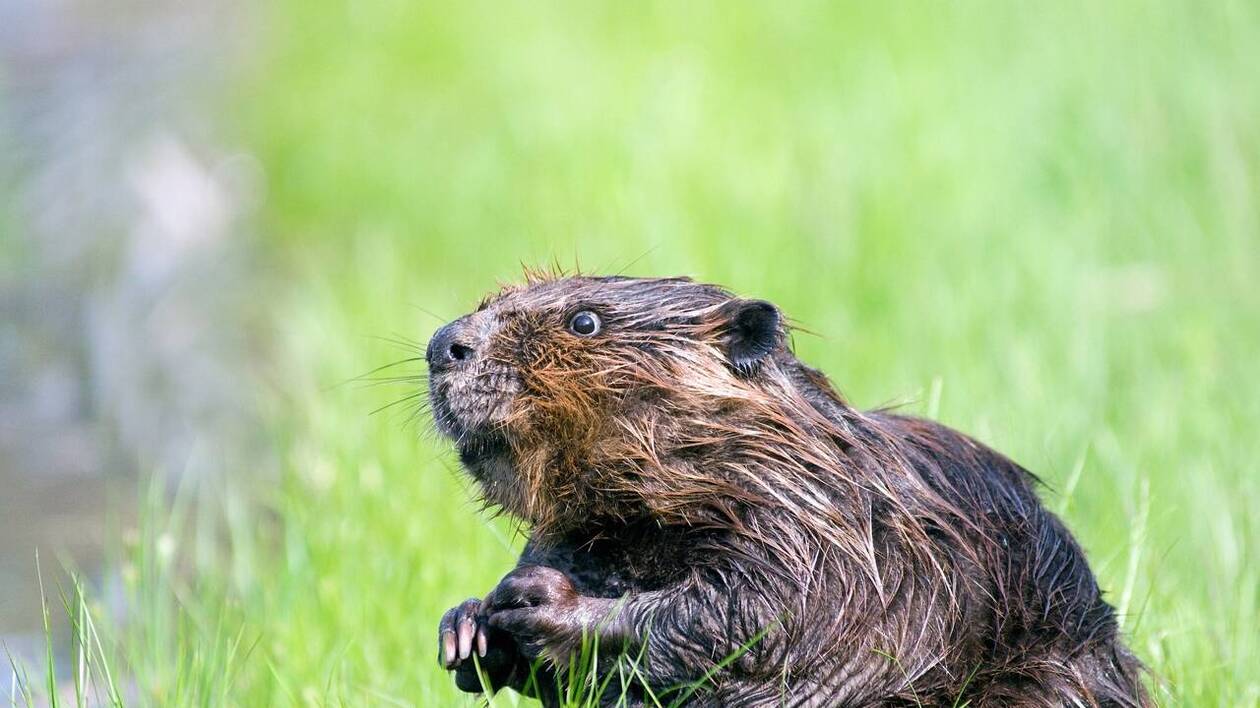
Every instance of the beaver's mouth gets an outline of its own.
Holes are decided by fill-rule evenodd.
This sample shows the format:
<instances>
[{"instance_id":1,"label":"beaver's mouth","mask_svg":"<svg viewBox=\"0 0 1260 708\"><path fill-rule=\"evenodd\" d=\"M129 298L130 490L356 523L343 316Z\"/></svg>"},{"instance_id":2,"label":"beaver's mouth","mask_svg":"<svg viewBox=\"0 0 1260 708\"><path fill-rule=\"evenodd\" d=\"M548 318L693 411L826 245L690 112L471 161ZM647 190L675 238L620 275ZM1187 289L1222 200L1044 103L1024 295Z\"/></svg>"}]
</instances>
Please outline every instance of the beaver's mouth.
<instances>
[{"instance_id":1,"label":"beaver's mouth","mask_svg":"<svg viewBox=\"0 0 1260 708\"><path fill-rule=\"evenodd\" d=\"M464 435L457 439L456 444L461 463L471 470L493 459L506 456L509 450L507 441L501 432L494 431L479 431Z\"/></svg>"},{"instance_id":2,"label":"beaver's mouth","mask_svg":"<svg viewBox=\"0 0 1260 708\"><path fill-rule=\"evenodd\" d=\"M493 420L490 413L503 406L503 395L496 391L491 391L479 386L459 385L464 382L434 379L430 383L430 393L432 410L438 431L455 443L462 465L476 476L482 468L486 467L494 460L507 458L509 450L508 441L500 423Z\"/></svg>"}]
</instances>

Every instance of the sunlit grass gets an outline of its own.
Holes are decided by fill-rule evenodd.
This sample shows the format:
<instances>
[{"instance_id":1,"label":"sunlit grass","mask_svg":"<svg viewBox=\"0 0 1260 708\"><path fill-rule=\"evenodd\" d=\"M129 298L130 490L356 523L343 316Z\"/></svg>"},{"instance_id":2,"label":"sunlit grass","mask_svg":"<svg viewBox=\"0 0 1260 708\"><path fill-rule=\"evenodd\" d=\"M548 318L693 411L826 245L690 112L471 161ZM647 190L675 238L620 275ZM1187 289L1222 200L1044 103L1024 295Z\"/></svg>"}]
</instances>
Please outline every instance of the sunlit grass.
<instances>
[{"instance_id":1,"label":"sunlit grass","mask_svg":"<svg viewBox=\"0 0 1260 708\"><path fill-rule=\"evenodd\" d=\"M261 19L260 58L240 79L223 108L266 171L268 191L257 223L271 283L257 303L274 345L260 356L269 386L262 394L280 477L256 479L261 501L182 508L146 528L122 554L133 611L103 644L125 696L149 704L465 704L436 662L436 621L449 606L486 592L512 566L519 543L509 523L480 514L450 454L406 404L368 414L415 391L414 383L368 387L346 381L417 353L381 338L420 341L526 262L655 275L689 274L776 302L813 334L796 334L795 347L863 407L898 401L978 436L1021 461L1048 482L1047 499L1077 534L1165 702L1189 705L1253 705L1260 700L1260 520L1260 437L1260 212L1260 13L1249 3L891 3L854 6L706 4L344 3L280 0ZM384 375L422 374L414 361ZM494 705L528 703L502 693ZM261 471L229 470L248 481Z\"/></svg>"}]
</instances>

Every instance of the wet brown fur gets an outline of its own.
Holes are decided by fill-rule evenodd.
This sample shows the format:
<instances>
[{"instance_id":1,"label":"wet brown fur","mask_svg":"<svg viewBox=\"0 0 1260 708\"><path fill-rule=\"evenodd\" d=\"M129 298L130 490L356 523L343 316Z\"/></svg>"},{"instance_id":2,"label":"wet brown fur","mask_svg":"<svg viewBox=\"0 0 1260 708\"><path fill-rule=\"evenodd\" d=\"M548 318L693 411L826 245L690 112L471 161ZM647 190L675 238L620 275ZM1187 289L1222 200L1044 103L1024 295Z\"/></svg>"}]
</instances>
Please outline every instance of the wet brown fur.
<instances>
[{"instance_id":1,"label":"wet brown fur","mask_svg":"<svg viewBox=\"0 0 1260 708\"><path fill-rule=\"evenodd\" d=\"M547 565L565 571L585 596L644 596L625 613L654 626L646 643L647 681L655 691L692 679L764 629L767 634L693 699L717 705L947 705L1144 706L1139 665L1122 645L1112 609L1103 600L1081 550L1064 527L1036 500L1031 475L1001 454L936 423L881 411L861 412L845 403L823 374L799 362L787 345L787 325L776 327L770 352L750 363L730 360L732 318L748 303L720 288L680 279L590 278L528 272L525 286L502 288L462 322L477 342L476 369L457 380L434 376L430 386L439 427L455 439L487 502L529 523L532 539L522 563ZM567 319L580 309L599 313L604 330L591 338L566 331Z\"/></svg>"}]
</instances>

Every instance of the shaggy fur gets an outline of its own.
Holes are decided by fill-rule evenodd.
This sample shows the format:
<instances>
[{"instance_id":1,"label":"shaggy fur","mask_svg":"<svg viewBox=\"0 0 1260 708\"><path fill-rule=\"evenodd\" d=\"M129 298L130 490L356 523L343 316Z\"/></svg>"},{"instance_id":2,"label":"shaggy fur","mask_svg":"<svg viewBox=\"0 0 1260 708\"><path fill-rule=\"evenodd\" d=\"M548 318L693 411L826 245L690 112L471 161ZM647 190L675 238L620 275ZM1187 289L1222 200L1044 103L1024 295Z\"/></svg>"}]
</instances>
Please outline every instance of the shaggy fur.
<instances>
[{"instance_id":1,"label":"shaggy fur","mask_svg":"<svg viewBox=\"0 0 1260 708\"><path fill-rule=\"evenodd\" d=\"M453 439L487 503L527 522L532 536L519 565L484 601L471 600L447 613L438 629L444 662L464 690L479 689L469 656L475 650L494 687L525 688L530 658L546 657L542 678L527 689L550 703L584 634L597 637L603 654L622 652L638 661L634 681L613 680L609 699L625 692L630 704L686 695L669 690L703 680L704 686L687 697L688 705L798 705L1147 706L1138 663L1121 643L1112 608L1105 602L1077 542L1035 496L1033 476L1004 456L935 422L849 407L821 373L800 362L787 347L786 327L773 306L688 280L533 276L525 286L505 288L435 336L430 346L430 394L438 428ZM595 312L603 328L590 337L569 330L575 312Z\"/></svg>"}]
</instances>

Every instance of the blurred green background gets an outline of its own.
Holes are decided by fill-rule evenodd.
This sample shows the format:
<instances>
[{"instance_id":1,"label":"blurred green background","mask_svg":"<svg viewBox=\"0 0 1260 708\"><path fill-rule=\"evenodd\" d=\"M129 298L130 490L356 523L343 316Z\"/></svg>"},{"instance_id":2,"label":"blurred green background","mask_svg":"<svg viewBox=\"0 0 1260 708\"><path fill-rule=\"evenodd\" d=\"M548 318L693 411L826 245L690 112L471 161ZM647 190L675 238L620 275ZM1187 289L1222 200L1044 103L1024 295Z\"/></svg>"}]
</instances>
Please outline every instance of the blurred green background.
<instances>
[{"instance_id":1,"label":"blurred green background","mask_svg":"<svg viewBox=\"0 0 1260 708\"><path fill-rule=\"evenodd\" d=\"M1260 7L1253 3L573 3L278 0L251 12L243 57L210 92L214 123L257 164L259 195L248 222L255 276L238 295L257 342L252 350L263 436L280 472L271 478L234 468L225 502L153 514L119 555L129 596L147 609L116 628L105 662L132 677L142 701L436 706L463 703L435 661L435 624L446 607L487 591L511 565L520 539L479 512L452 456L408 402L369 414L418 390L416 380L365 386L349 380L411 355L440 324L469 310L496 282L518 280L522 263L644 275L688 275L778 303L800 326L793 345L861 407L893 404L941 419L1008 453L1046 480L1045 497L1080 538L1163 704L1260 705L1260 436ZM422 366L405 363L376 376L423 375Z\"/></svg>"}]
</instances>

